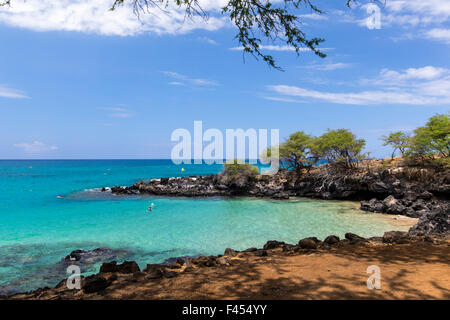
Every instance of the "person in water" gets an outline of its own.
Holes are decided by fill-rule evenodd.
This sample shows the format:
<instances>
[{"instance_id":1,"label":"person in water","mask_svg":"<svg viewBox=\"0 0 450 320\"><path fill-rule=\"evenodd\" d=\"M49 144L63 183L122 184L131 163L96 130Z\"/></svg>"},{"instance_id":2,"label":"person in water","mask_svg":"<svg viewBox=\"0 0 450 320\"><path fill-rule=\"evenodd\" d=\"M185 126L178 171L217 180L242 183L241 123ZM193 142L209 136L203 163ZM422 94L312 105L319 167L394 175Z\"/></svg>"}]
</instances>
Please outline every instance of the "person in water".
<instances>
[{"instance_id":1,"label":"person in water","mask_svg":"<svg viewBox=\"0 0 450 320\"><path fill-rule=\"evenodd\" d=\"M154 203L151 203L150 207L148 209L149 212L152 211L153 207L154 207Z\"/></svg>"}]
</instances>

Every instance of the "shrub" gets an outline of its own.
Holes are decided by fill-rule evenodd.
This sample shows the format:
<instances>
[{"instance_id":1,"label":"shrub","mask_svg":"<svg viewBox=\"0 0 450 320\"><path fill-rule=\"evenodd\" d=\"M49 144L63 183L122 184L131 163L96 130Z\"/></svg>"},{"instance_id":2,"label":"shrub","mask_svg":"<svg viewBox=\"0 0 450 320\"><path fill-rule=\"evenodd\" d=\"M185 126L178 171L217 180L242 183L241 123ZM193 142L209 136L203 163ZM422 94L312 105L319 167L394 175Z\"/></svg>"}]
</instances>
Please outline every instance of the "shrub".
<instances>
[{"instance_id":1,"label":"shrub","mask_svg":"<svg viewBox=\"0 0 450 320\"><path fill-rule=\"evenodd\" d=\"M346 129L339 129L335 130L329 130L321 136L312 140L311 150L315 159L323 159L330 163L341 165L347 168L351 168L355 167L358 161L362 160L366 156L362 152L365 145L365 140L361 139L357 139L353 133Z\"/></svg>"},{"instance_id":2,"label":"shrub","mask_svg":"<svg viewBox=\"0 0 450 320\"><path fill-rule=\"evenodd\" d=\"M282 165L287 168L296 170L297 173L300 173L304 169L309 170L315 162L312 158L311 147L311 142L313 138L309 135L305 134L302 130L289 136L288 140L281 144L279 148L279 154L280 160Z\"/></svg>"},{"instance_id":3,"label":"shrub","mask_svg":"<svg viewBox=\"0 0 450 320\"><path fill-rule=\"evenodd\" d=\"M234 160L234 163L225 163L224 165L224 169L223 173L227 178L228 176L229 180L234 181L242 177L250 178L251 179L255 178L259 173L259 171L257 167L250 164L249 163L245 163L241 164Z\"/></svg>"},{"instance_id":4,"label":"shrub","mask_svg":"<svg viewBox=\"0 0 450 320\"><path fill-rule=\"evenodd\" d=\"M390 146L394 149L393 150L391 157L393 159L397 150L400 151L401 155L404 156L410 142L410 137L405 133L401 131L396 131L398 132L391 132L388 136L384 136L381 138L384 142L383 146Z\"/></svg>"},{"instance_id":5,"label":"shrub","mask_svg":"<svg viewBox=\"0 0 450 320\"><path fill-rule=\"evenodd\" d=\"M422 165L427 164L434 164L446 166L449 166L450 158L450 119L449 115L443 114L437 114L429 119L425 126L415 129L413 135L409 140L408 148L405 154L409 163Z\"/></svg>"}]
</instances>

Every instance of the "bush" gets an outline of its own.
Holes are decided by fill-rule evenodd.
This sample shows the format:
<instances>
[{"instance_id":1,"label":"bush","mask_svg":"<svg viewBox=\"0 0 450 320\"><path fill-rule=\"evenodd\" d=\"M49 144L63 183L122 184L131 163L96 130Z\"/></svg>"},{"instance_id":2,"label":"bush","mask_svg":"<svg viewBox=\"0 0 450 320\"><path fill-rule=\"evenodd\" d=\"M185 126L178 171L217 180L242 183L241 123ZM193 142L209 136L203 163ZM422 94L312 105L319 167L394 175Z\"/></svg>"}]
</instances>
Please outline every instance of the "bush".
<instances>
[{"instance_id":1,"label":"bush","mask_svg":"<svg viewBox=\"0 0 450 320\"><path fill-rule=\"evenodd\" d=\"M299 173L304 169L309 170L315 162L312 158L311 147L311 142L313 138L301 131L291 134L288 140L281 144L279 148L279 154L280 160L282 165L287 168L296 170L297 173Z\"/></svg>"},{"instance_id":2,"label":"bush","mask_svg":"<svg viewBox=\"0 0 450 320\"><path fill-rule=\"evenodd\" d=\"M343 166L347 168L354 168L358 161L362 160L366 155L362 153L362 151L365 145L365 140L361 139L357 139L353 133L346 129L339 129L335 130L329 130L321 136L313 139L312 141L311 148L312 153L317 160L321 159L325 160L329 163L332 163Z\"/></svg>"},{"instance_id":3,"label":"bush","mask_svg":"<svg viewBox=\"0 0 450 320\"><path fill-rule=\"evenodd\" d=\"M247 163L239 164L235 159L234 163L228 164L230 163L225 163L224 166L224 170L223 172L224 176L228 177L231 181L234 181L242 177L246 177L252 179L256 177L259 173L259 171L257 167Z\"/></svg>"},{"instance_id":4,"label":"bush","mask_svg":"<svg viewBox=\"0 0 450 320\"><path fill-rule=\"evenodd\" d=\"M383 146L390 146L394 149L393 150L391 157L393 159L397 150L400 151L401 155L404 156L410 142L410 137L405 133L401 131L396 131L398 132L391 132L388 136L384 136L381 138L384 142Z\"/></svg>"},{"instance_id":5,"label":"bush","mask_svg":"<svg viewBox=\"0 0 450 320\"><path fill-rule=\"evenodd\" d=\"M450 119L449 115L443 114L437 114L429 119L425 126L415 129L413 136L409 139L409 143L405 155L409 164L419 164L421 165L432 164L445 166L449 166L450 160Z\"/></svg>"}]
</instances>

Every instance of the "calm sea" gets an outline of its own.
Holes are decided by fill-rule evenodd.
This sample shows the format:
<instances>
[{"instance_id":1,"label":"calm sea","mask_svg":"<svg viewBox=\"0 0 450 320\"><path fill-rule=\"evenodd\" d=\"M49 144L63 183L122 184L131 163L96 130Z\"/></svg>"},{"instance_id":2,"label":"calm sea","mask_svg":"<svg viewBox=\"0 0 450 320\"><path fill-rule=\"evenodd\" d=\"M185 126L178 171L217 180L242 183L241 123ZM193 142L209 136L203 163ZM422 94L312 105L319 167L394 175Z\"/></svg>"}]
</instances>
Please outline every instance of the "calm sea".
<instances>
[{"instance_id":1,"label":"calm sea","mask_svg":"<svg viewBox=\"0 0 450 320\"><path fill-rule=\"evenodd\" d=\"M54 285L67 276L60 263L61 259L73 250L106 247L125 251L118 260L136 260L143 268L148 263L161 262L170 257L221 254L227 246L239 250L251 247L261 247L269 240L277 240L295 243L301 238L308 236L323 238L332 233L342 237L347 232L352 232L365 236L378 236L389 230L402 228L391 225L390 220L381 215L362 213L356 203L297 199L286 201L276 201L244 198L236 199L190 199L151 197L123 197L99 192L98 188L117 185L130 185L142 179L218 173L223 167L219 165L188 165L176 166L169 160L34 160L0 161L0 295ZM99 263L84 268L84 274L98 272ZM148 215L147 209L151 202L155 204L154 210Z\"/></svg>"}]
</instances>

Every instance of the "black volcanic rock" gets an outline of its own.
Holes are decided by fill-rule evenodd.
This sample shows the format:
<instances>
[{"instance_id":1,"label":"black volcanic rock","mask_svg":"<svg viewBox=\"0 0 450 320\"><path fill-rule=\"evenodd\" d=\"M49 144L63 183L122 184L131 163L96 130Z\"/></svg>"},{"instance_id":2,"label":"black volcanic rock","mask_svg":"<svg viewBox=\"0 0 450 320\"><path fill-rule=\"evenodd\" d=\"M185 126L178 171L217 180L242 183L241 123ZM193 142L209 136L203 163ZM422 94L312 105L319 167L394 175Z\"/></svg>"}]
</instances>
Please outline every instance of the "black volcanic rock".
<instances>
[{"instance_id":1,"label":"black volcanic rock","mask_svg":"<svg viewBox=\"0 0 450 320\"><path fill-rule=\"evenodd\" d=\"M367 241L366 239L358 235L351 233L346 233L345 236L345 238L349 240L351 244L355 244L360 242L364 242Z\"/></svg>"},{"instance_id":2,"label":"black volcanic rock","mask_svg":"<svg viewBox=\"0 0 450 320\"><path fill-rule=\"evenodd\" d=\"M331 245L338 243L340 240L339 236L331 235L329 236L324 239L324 243Z\"/></svg>"},{"instance_id":3,"label":"black volcanic rock","mask_svg":"<svg viewBox=\"0 0 450 320\"><path fill-rule=\"evenodd\" d=\"M300 248L305 249L317 249L318 245L317 242L310 238L306 238L301 240L300 240L298 244Z\"/></svg>"},{"instance_id":4,"label":"black volcanic rock","mask_svg":"<svg viewBox=\"0 0 450 320\"><path fill-rule=\"evenodd\" d=\"M85 293L94 293L103 290L108 287L110 283L107 279L97 274L85 278L82 288Z\"/></svg>"},{"instance_id":5,"label":"black volcanic rock","mask_svg":"<svg viewBox=\"0 0 450 320\"><path fill-rule=\"evenodd\" d=\"M132 261L125 261L121 264L118 265L116 261L114 261L107 263L103 263L103 264L100 269L101 274L102 273L112 273L114 272L127 274L139 272L141 270L140 269L136 262Z\"/></svg>"},{"instance_id":6,"label":"black volcanic rock","mask_svg":"<svg viewBox=\"0 0 450 320\"><path fill-rule=\"evenodd\" d=\"M408 234L407 232L395 231L391 231L389 232L385 232L382 239L384 240L381 240L385 243L399 243L399 244L403 243L407 243L409 242L408 239L409 239Z\"/></svg>"},{"instance_id":7,"label":"black volcanic rock","mask_svg":"<svg viewBox=\"0 0 450 320\"><path fill-rule=\"evenodd\" d=\"M450 219L449 215L450 211L450 207L449 202L440 202L442 203L435 204L430 211L421 216L418 223L410 229L408 233L411 235L416 235L420 233L429 234L442 234L450 232Z\"/></svg>"},{"instance_id":8,"label":"black volcanic rock","mask_svg":"<svg viewBox=\"0 0 450 320\"><path fill-rule=\"evenodd\" d=\"M269 241L263 246L264 251L265 250L268 250L277 248L281 247L285 245L285 242L281 242L273 240Z\"/></svg>"}]
</instances>

